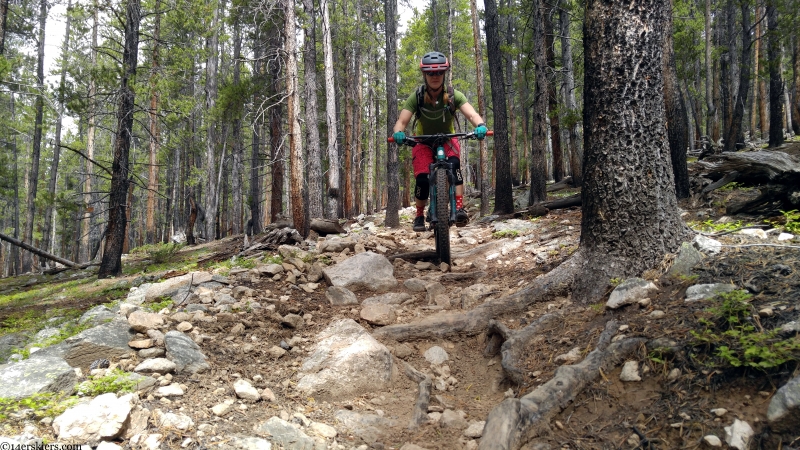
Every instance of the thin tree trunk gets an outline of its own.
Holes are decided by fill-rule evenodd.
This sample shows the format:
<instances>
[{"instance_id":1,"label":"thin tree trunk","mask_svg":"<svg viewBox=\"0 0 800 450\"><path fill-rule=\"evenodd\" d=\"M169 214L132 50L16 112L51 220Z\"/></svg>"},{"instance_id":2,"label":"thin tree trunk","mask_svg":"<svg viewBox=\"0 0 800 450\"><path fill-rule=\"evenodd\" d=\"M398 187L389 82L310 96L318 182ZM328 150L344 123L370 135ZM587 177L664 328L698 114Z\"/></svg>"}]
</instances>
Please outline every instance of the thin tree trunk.
<instances>
[{"instance_id":1,"label":"thin tree trunk","mask_svg":"<svg viewBox=\"0 0 800 450\"><path fill-rule=\"evenodd\" d=\"M711 17L711 0L705 0L705 7L704 11L705 27L704 33L705 39L705 58L706 78L705 83L707 107L706 133L710 139L717 139L715 131L716 123L715 90L715 85L713 77L714 71L712 71L712 40Z\"/></svg>"},{"instance_id":2,"label":"thin tree trunk","mask_svg":"<svg viewBox=\"0 0 800 450\"><path fill-rule=\"evenodd\" d=\"M4 54L5 39L7 28L7 19L9 8L9 0L0 0L0 55Z\"/></svg>"},{"instance_id":3,"label":"thin tree trunk","mask_svg":"<svg viewBox=\"0 0 800 450\"><path fill-rule=\"evenodd\" d=\"M546 181L547 177L545 156L547 149L547 117L548 91L546 75L547 62L546 58L544 18L545 11L543 0L535 0L533 8L534 36L534 43L533 56L535 68L535 78L534 101L532 110L533 116L531 167L531 180L529 198L529 206L546 200Z\"/></svg>"},{"instance_id":4,"label":"thin tree trunk","mask_svg":"<svg viewBox=\"0 0 800 450\"><path fill-rule=\"evenodd\" d=\"M242 175L244 171L243 164L243 148L244 144L242 130L242 110L240 105L235 105L233 109L234 116L232 126L232 145L230 179L230 183L232 202L232 213L231 222L228 227L233 235L242 234L242 222L243 218L242 205L243 198ZM233 82L234 86L239 87L241 83L240 78L242 59L241 48L242 44L241 25L237 14L233 26L234 30L234 41Z\"/></svg>"},{"instance_id":5,"label":"thin tree trunk","mask_svg":"<svg viewBox=\"0 0 800 450\"><path fill-rule=\"evenodd\" d=\"M47 0L41 0L40 4L37 61L37 94L35 102L35 124L30 169L28 179L29 184L26 205L26 223L22 241L33 242L33 225L36 207L35 202L37 191L41 149L44 102L43 98L44 92L44 62L45 28L47 16ZM32 253L23 253L22 272L29 272L33 266Z\"/></svg>"},{"instance_id":6,"label":"thin tree trunk","mask_svg":"<svg viewBox=\"0 0 800 450\"><path fill-rule=\"evenodd\" d=\"M340 181L339 172L339 153L336 134L337 123L336 118L336 96L334 80L333 51L331 33L331 25L328 6L328 0L322 0L322 7L324 64L325 76L326 109L328 170L328 201L326 218L336 220L339 216L340 198L339 185ZM389 4L393 0L387 0L387 7L387 87L389 77L389 65L393 61L391 51L397 47L389 47L390 31L390 26L396 27L394 19L389 19ZM391 226L390 216L391 212L387 212L387 226ZM387 99L392 100L389 96L389 89L387 88ZM389 107L389 114L392 114L393 109ZM395 85L395 97L396 95L396 83ZM392 175L390 171L390 181Z\"/></svg>"},{"instance_id":7,"label":"thin tree trunk","mask_svg":"<svg viewBox=\"0 0 800 450\"><path fill-rule=\"evenodd\" d=\"M476 69L476 84L478 100L478 112L481 117L486 117L484 88L484 76L482 50L482 42L480 38L479 25L477 11L476 0L470 0L473 35ZM479 168L478 172L480 185L479 188L481 197L480 215L484 216L489 214L489 191L490 187L488 181L488 150L486 141L484 140L479 142Z\"/></svg>"},{"instance_id":8,"label":"thin tree trunk","mask_svg":"<svg viewBox=\"0 0 800 450\"><path fill-rule=\"evenodd\" d=\"M304 65L305 79L305 109L308 163L308 215L311 219L324 217L323 210L323 189L319 131L317 105L317 88L316 67L317 63L316 44L316 12L314 8L313 0L303 0L304 9L308 20L304 27L305 39Z\"/></svg>"},{"instance_id":9,"label":"thin tree trunk","mask_svg":"<svg viewBox=\"0 0 800 450\"><path fill-rule=\"evenodd\" d=\"M731 67L734 56L731 43L733 38L732 26L733 16L732 18L733 0L727 0L720 17L724 20L723 24L716 28L720 36L720 43L722 50L720 57L720 70L719 74L720 84L720 99L722 130L722 137L727 138L729 134L731 122L732 98L732 90Z\"/></svg>"},{"instance_id":10,"label":"thin tree trunk","mask_svg":"<svg viewBox=\"0 0 800 450\"><path fill-rule=\"evenodd\" d=\"M770 78L769 97L769 147L775 147L781 145L784 141L782 122L783 122L782 107L782 93L783 87L780 70L781 66L781 60L780 37L778 33L778 11L774 0L769 0L766 7L768 24L768 46L767 51L769 63L769 74Z\"/></svg>"},{"instance_id":11,"label":"thin tree trunk","mask_svg":"<svg viewBox=\"0 0 800 450\"><path fill-rule=\"evenodd\" d=\"M672 35L673 26L672 11L673 2L670 0L665 26L663 57L662 65L663 69L664 85L663 91L669 144L676 194L679 200L690 196L689 177L686 156L688 144L688 126L686 109L678 81Z\"/></svg>"},{"instance_id":12,"label":"thin tree trunk","mask_svg":"<svg viewBox=\"0 0 800 450\"><path fill-rule=\"evenodd\" d=\"M135 92L131 86L136 74L137 59L139 38L140 8L139 0L128 0L126 12L125 35L122 64L123 64L123 75L117 114L117 129L114 144L114 155L112 169L111 189L109 199L109 221L104 252L97 278L106 278L120 275L122 271L121 259L123 244L126 232L126 196L129 184L129 151L131 143L133 119L135 100Z\"/></svg>"},{"instance_id":13,"label":"thin tree trunk","mask_svg":"<svg viewBox=\"0 0 800 450\"><path fill-rule=\"evenodd\" d=\"M13 156L13 184L14 188L13 209L13 226L14 232L13 237L19 240L20 224L19 197L18 162L19 157L18 155L17 138L16 133L12 138L10 145ZM20 251L15 245L10 251L11 269L8 275L19 275L21 271ZM15 95L12 91L9 96L10 98L10 114L12 121L16 121L15 106Z\"/></svg>"},{"instance_id":14,"label":"thin tree trunk","mask_svg":"<svg viewBox=\"0 0 800 450\"><path fill-rule=\"evenodd\" d=\"M81 223L81 250L78 262L85 262L89 260L91 249L96 241L96 228L92 226L94 208L96 204L94 190L95 185L93 171L93 164L87 162L84 179L83 212ZM88 121L86 141L86 153L88 158L94 160L96 125L96 82L94 77L89 77L88 110ZM93 4L92 45L90 65L94 66L97 60L98 10L96 3Z\"/></svg>"},{"instance_id":15,"label":"thin tree trunk","mask_svg":"<svg viewBox=\"0 0 800 450\"><path fill-rule=\"evenodd\" d=\"M300 109L298 79L295 17L293 0L285 0L285 43L286 55L287 113L289 126L288 130L291 171L290 193L294 228L304 237L308 235L308 229L305 220L305 215L303 199L303 180L304 160L301 131L299 120Z\"/></svg>"},{"instance_id":16,"label":"thin tree trunk","mask_svg":"<svg viewBox=\"0 0 800 450\"><path fill-rule=\"evenodd\" d=\"M793 99L791 107L792 111L792 127L796 135L800 135L800 37L797 32L792 36L793 44L792 60L793 64L793 81L794 85L793 92Z\"/></svg>"},{"instance_id":17,"label":"thin tree trunk","mask_svg":"<svg viewBox=\"0 0 800 450\"><path fill-rule=\"evenodd\" d=\"M158 118L159 99L158 76L160 69L160 22L161 18L160 1L156 0L155 4L151 67L149 84L150 88L149 129L149 150L148 185L146 211L146 242L150 244L155 243L156 222L155 218L156 212L156 194L159 188L157 159L160 146L160 134Z\"/></svg>"},{"instance_id":18,"label":"thin tree trunk","mask_svg":"<svg viewBox=\"0 0 800 450\"><path fill-rule=\"evenodd\" d=\"M553 163L553 177L555 182L559 182L564 176L564 170L563 153L561 143L560 121L558 111L558 97L556 91L556 80L553 75L548 81L548 108L550 123L550 136L552 149ZM556 10L548 4L547 5L543 15L544 20L546 53L548 71L555 74L555 59L554 46L553 27L551 16Z\"/></svg>"},{"instance_id":19,"label":"thin tree trunk","mask_svg":"<svg viewBox=\"0 0 800 450\"><path fill-rule=\"evenodd\" d=\"M766 71L761 67L758 74L758 106L761 136L762 139L768 139L769 131L769 116L767 110L768 95L767 90L767 84L766 77L762 74ZM760 61L765 61L767 43L766 34L767 26L763 23L766 19L766 8L762 5L758 7L758 14L757 19L760 24L760 32L758 35L758 45L760 57Z\"/></svg>"},{"instance_id":20,"label":"thin tree trunk","mask_svg":"<svg viewBox=\"0 0 800 450\"><path fill-rule=\"evenodd\" d=\"M271 106L269 114L270 140L271 187L270 192L270 215L269 222L274 222L283 214L283 193L285 172L284 165L285 152L282 144L284 132L282 126L283 114L281 102ZM281 74L281 68L278 61L269 61L271 76L269 98L275 98L283 91L280 86ZM279 37L277 33L273 39L273 48L278 49L280 45Z\"/></svg>"},{"instance_id":21,"label":"thin tree trunk","mask_svg":"<svg viewBox=\"0 0 800 450\"><path fill-rule=\"evenodd\" d=\"M206 181L204 202L205 208L204 236L208 242L214 240L216 233L216 217L218 206L218 186L216 182L218 163L216 156L216 150L219 143L219 134L216 121L212 117L215 110L218 93L218 67L219 59L220 11L224 6L224 0L215 6L212 14L210 36L207 43L208 56L206 62L205 107L207 112L211 113L206 125L207 131L206 139L205 172L205 181Z\"/></svg>"},{"instance_id":22,"label":"thin tree trunk","mask_svg":"<svg viewBox=\"0 0 800 450\"><path fill-rule=\"evenodd\" d=\"M582 185L582 153L580 147L580 139L578 131L578 114L575 90L574 70L573 66L572 55L571 34L569 16L568 12L563 8L559 8L559 17L562 53L562 63L564 70L564 79L565 101L567 112L569 119L566 124L569 132L568 145L570 168L572 173L573 185L577 187Z\"/></svg>"},{"instance_id":23,"label":"thin tree trunk","mask_svg":"<svg viewBox=\"0 0 800 450\"><path fill-rule=\"evenodd\" d=\"M756 132L759 123L758 119L759 105L758 99L759 93L759 82L760 60L761 56L760 52L761 32L760 6L756 6L754 39L755 38L753 65L754 66L753 87L750 123L750 129L751 139L756 140Z\"/></svg>"},{"instance_id":24,"label":"thin tree trunk","mask_svg":"<svg viewBox=\"0 0 800 450\"><path fill-rule=\"evenodd\" d=\"M728 152L736 150L738 138L741 132L744 113L744 104L748 95L748 91L750 86L750 73L752 61L750 30L751 25L750 20L750 8L748 2L741 2L742 23L742 33L741 64L740 77L737 96L735 101L734 106L730 129L725 141L724 151Z\"/></svg>"},{"instance_id":25,"label":"thin tree trunk","mask_svg":"<svg viewBox=\"0 0 800 450\"><path fill-rule=\"evenodd\" d=\"M261 233L262 228L261 199L261 189L260 166L261 162L260 151L260 131L263 127L263 113L254 120L251 146L250 187L249 203L250 211L250 218L247 233L253 235ZM254 76L259 78L263 77L262 70L262 65L260 59L262 55L262 48L259 44L259 33L255 33L254 38L254 65L253 70ZM258 106L261 102L260 89L255 89L253 95L253 104Z\"/></svg>"}]
</instances>

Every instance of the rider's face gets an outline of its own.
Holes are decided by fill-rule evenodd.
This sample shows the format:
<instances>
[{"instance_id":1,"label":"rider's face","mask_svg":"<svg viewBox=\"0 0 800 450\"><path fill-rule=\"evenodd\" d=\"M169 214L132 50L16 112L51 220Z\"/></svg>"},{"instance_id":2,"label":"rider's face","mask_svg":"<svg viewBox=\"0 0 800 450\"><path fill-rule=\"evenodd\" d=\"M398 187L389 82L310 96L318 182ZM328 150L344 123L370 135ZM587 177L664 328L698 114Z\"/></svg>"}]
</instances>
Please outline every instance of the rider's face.
<instances>
[{"instance_id":1,"label":"rider's face","mask_svg":"<svg viewBox=\"0 0 800 450\"><path fill-rule=\"evenodd\" d=\"M427 72L426 75L427 83L429 87L435 90L439 88L443 83L444 78L443 76L443 72Z\"/></svg>"}]
</instances>

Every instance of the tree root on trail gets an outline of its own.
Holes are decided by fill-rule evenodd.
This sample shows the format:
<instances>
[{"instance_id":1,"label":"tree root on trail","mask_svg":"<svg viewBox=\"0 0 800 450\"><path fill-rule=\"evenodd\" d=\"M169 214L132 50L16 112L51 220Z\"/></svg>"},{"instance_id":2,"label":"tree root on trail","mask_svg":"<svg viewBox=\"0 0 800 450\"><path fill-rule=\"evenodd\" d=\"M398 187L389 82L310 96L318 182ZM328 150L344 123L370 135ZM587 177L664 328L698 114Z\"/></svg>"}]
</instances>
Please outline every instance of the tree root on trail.
<instances>
[{"instance_id":1,"label":"tree root on trail","mask_svg":"<svg viewBox=\"0 0 800 450\"><path fill-rule=\"evenodd\" d=\"M529 286L515 293L499 299L486 302L471 310L461 313L446 313L434 315L413 323L389 325L373 331L373 336L379 339L391 339L399 342L416 339L441 338L456 335L474 335L485 331L490 320L502 314L511 314L523 312L532 304L551 300L558 296L566 295L584 261L583 252L579 249L572 256L550 272L533 280Z\"/></svg>"},{"instance_id":2,"label":"tree root on trail","mask_svg":"<svg viewBox=\"0 0 800 450\"><path fill-rule=\"evenodd\" d=\"M428 421L427 412L430 400L432 381L429 376L417 370L406 362L395 358L395 361L400 363L404 368L404 372L407 377L418 384L418 394L412 414L412 417L409 424L409 429L416 429Z\"/></svg>"},{"instance_id":3,"label":"tree root on trail","mask_svg":"<svg viewBox=\"0 0 800 450\"><path fill-rule=\"evenodd\" d=\"M518 449L527 441L535 437L548 428L550 419L565 408L577 395L603 371L608 372L644 343L645 338L629 338L610 344L611 340L618 328L618 323L612 320L607 323L596 347L582 362L572 365L565 365L558 368L553 378L530 393L520 398L507 399L493 409L488 416L478 450L505 450Z\"/></svg>"},{"instance_id":4,"label":"tree root on trail","mask_svg":"<svg viewBox=\"0 0 800 450\"><path fill-rule=\"evenodd\" d=\"M489 321L487 334L491 343L484 353L488 356L494 356L498 351L498 340L493 337L500 336L502 345L499 350L502 355L501 365L507 378L520 387L525 384L526 377L524 371L517 366L522 358L524 353L529 347L532 339L540 335L557 319L562 319L562 313L547 313L521 330L511 330L500 322L493 320Z\"/></svg>"}]
</instances>

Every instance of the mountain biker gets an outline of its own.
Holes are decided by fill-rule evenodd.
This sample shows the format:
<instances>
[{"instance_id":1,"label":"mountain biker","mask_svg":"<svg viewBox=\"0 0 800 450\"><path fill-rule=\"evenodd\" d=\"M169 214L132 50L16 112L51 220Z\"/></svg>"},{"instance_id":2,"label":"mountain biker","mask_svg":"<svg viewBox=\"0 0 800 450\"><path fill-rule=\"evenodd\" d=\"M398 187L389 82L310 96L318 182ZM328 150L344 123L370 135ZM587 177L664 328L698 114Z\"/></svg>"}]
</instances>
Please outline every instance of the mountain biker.
<instances>
[{"instance_id":1,"label":"mountain biker","mask_svg":"<svg viewBox=\"0 0 800 450\"><path fill-rule=\"evenodd\" d=\"M454 133L454 119L456 110L460 111L475 128L474 132L477 139L482 139L486 136L487 128L482 118L468 102L463 93L452 88L444 89L444 74L452 67L442 52L428 52L422 58L419 66L423 75L424 85L408 97L393 129L393 139L400 146L405 140L406 136L404 131L412 117L416 114L417 122L414 133L418 135L429 135L441 133ZM434 151L428 146L419 142L412 148L412 157L416 186L415 190L416 216L413 222L413 230L419 232L426 231L424 213L429 193L429 165L434 162ZM469 217L463 208L463 179L460 168L460 147L458 139L454 138L445 145L445 154L448 162L452 164L456 180L455 184L456 210L456 226L462 227L468 223ZM424 92L424 100L422 105L418 100Z\"/></svg>"}]
</instances>

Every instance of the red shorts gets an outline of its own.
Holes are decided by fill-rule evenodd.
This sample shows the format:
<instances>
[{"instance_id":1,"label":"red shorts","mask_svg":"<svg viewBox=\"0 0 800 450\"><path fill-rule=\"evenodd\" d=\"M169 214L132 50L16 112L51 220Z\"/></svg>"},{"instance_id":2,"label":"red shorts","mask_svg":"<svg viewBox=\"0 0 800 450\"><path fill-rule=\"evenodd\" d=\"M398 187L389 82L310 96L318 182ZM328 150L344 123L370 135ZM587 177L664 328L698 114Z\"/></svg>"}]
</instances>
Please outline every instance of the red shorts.
<instances>
[{"instance_id":1,"label":"red shorts","mask_svg":"<svg viewBox=\"0 0 800 450\"><path fill-rule=\"evenodd\" d=\"M417 144L412 149L412 160L415 178L420 174L425 174L429 173L429 165L434 162L434 151L429 146L422 144ZM445 150L445 157L448 158L454 156L460 158L460 147L458 139L452 137L451 141L444 146Z\"/></svg>"}]
</instances>

